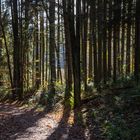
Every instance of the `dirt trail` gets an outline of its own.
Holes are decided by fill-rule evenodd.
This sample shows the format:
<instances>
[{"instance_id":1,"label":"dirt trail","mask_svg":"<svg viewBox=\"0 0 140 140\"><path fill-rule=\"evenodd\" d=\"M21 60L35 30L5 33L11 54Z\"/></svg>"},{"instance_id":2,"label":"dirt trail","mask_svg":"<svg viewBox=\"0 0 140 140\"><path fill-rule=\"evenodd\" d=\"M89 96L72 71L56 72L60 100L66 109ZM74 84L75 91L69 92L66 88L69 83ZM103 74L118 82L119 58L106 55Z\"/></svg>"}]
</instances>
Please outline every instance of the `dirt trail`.
<instances>
[{"instance_id":1,"label":"dirt trail","mask_svg":"<svg viewBox=\"0 0 140 140\"><path fill-rule=\"evenodd\" d=\"M8 104L0 104L0 140L46 140L55 130L58 126L62 116L62 110L56 111L58 112L48 113L47 111L41 112L42 111L37 111L34 108L30 109L25 108L14 105Z\"/></svg>"},{"instance_id":2,"label":"dirt trail","mask_svg":"<svg viewBox=\"0 0 140 140\"><path fill-rule=\"evenodd\" d=\"M46 109L42 110L40 110L37 108L32 108L20 106L15 105L17 104L10 105L12 104L1 104L0 102L0 140L94 140L104 140L97 137L96 139L96 128L95 131L93 129L95 128L94 125L89 124L91 123L90 119L87 118L87 119L80 117L80 114L83 114L80 109L72 111L71 111L67 109L66 110L61 106L50 111ZM87 121L87 125L85 125L84 121ZM88 128L87 126L89 126L91 126Z\"/></svg>"}]
</instances>

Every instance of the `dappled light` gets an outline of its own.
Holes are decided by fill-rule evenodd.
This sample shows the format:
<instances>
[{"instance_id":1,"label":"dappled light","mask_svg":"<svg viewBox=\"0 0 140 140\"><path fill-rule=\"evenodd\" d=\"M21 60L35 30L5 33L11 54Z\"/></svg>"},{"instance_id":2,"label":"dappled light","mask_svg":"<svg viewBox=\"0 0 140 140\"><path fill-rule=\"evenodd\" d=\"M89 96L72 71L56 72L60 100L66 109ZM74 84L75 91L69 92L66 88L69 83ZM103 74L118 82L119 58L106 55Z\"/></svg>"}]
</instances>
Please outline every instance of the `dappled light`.
<instances>
[{"instance_id":1,"label":"dappled light","mask_svg":"<svg viewBox=\"0 0 140 140\"><path fill-rule=\"evenodd\" d=\"M0 140L140 140L140 0L0 0Z\"/></svg>"}]
</instances>

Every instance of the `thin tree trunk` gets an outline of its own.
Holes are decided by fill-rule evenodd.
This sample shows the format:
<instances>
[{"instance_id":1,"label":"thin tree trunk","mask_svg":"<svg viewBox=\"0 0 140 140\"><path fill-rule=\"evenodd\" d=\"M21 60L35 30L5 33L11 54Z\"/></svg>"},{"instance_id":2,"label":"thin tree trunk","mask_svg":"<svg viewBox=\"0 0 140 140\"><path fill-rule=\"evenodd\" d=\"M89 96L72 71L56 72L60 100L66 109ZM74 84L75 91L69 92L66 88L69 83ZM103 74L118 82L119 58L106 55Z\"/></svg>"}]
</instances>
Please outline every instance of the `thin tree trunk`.
<instances>
[{"instance_id":1,"label":"thin tree trunk","mask_svg":"<svg viewBox=\"0 0 140 140\"><path fill-rule=\"evenodd\" d=\"M92 39L93 43L91 44L93 44L92 48L93 46L93 50L94 64L94 82L96 87L98 83L98 67L97 52L97 42L96 44L97 40L96 31L97 33L96 24L96 15L97 17L96 12L97 12L95 6L96 8L96 2L98 1L92 1L91 4L91 17L90 17L92 24Z\"/></svg>"},{"instance_id":2,"label":"thin tree trunk","mask_svg":"<svg viewBox=\"0 0 140 140\"><path fill-rule=\"evenodd\" d=\"M140 13L139 15L140 11L140 1L138 0L136 2L136 39L135 54L135 78L138 84L139 81L140 69Z\"/></svg>"},{"instance_id":3,"label":"thin tree trunk","mask_svg":"<svg viewBox=\"0 0 140 140\"><path fill-rule=\"evenodd\" d=\"M91 5L90 7L90 10L89 17L90 15L89 20L90 24L89 31L90 36L89 41L89 63L88 68L89 66L88 71L88 78L91 80L93 77L93 50L92 41L93 43L92 35L92 31L93 21L90 20L93 18L90 18L94 15L91 14L93 14L91 9ZM94 18L95 18L96 17L94 17Z\"/></svg>"},{"instance_id":4,"label":"thin tree trunk","mask_svg":"<svg viewBox=\"0 0 140 140\"><path fill-rule=\"evenodd\" d=\"M39 53L40 49L39 51L39 36L38 21L38 13L37 9L36 9L35 14L36 14L35 17L36 18L35 21L36 19L35 26L35 31L36 45L36 55L35 53L36 61L36 88L39 89L41 83L40 70L40 66ZM38 0L36 0L36 7L38 6Z\"/></svg>"},{"instance_id":5,"label":"thin tree trunk","mask_svg":"<svg viewBox=\"0 0 140 140\"><path fill-rule=\"evenodd\" d=\"M112 1L109 0L109 16L108 31L108 78L110 79L112 75Z\"/></svg>"},{"instance_id":6,"label":"thin tree trunk","mask_svg":"<svg viewBox=\"0 0 140 140\"><path fill-rule=\"evenodd\" d=\"M107 2L108 1L104 0L104 23L103 38L103 70L104 80L104 84L106 84L107 78L107 29L106 31L107 27L106 19L107 13Z\"/></svg>"},{"instance_id":7,"label":"thin tree trunk","mask_svg":"<svg viewBox=\"0 0 140 140\"><path fill-rule=\"evenodd\" d=\"M102 65L103 67L102 63L103 65L102 60L103 60L102 57L102 50L103 46L102 37L102 27L103 29L102 23L103 25L102 20L103 20L102 17L103 19L102 13L103 15L102 9L103 9L102 5L103 6L102 0L98 0L98 83L100 83L102 79L102 72L103 74L102 69Z\"/></svg>"},{"instance_id":8,"label":"thin tree trunk","mask_svg":"<svg viewBox=\"0 0 140 140\"><path fill-rule=\"evenodd\" d=\"M127 24L127 46L126 59L126 74L129 75L130 73L130 49L131 43L130 45L131 41L131 10L132 4L131 6L132 0L129 0L128 3L128 11Z\"/></svg>"},{"instance_id":9,"label":"thin tree trunk","mask_svg":"<svg viewBox=\"0 0 140 140\"><path fill-rule=\"evenodd\" d=\"M45 44L44 40L45 42L44 37L44 11L41 11L40 20L41 21L40 24L40 45L41 49L40 47L41 51L41 66L42 70L41 68L42 78L41 77L42 81L42 85L44 86L44 76L45 78L44 71L45 68L44 67L45 57L44 59L45 51Z\"/></svg>"},{"instance_id":10,"label":"thin tree trunk","mask_svg":"<svg viewBox=\"0 0 140 140\"><path fill-rule=\"evenodd\" d=\"M4 85L3 84L2 79L3 76L2 75L1 69L2 71L2 64L3 60L2 53L2 45L3 47L2 38L2 27L0 25L0 86ZM1 17L1 0L0 1L0 19Z\"/></svg>"}]
</instances>

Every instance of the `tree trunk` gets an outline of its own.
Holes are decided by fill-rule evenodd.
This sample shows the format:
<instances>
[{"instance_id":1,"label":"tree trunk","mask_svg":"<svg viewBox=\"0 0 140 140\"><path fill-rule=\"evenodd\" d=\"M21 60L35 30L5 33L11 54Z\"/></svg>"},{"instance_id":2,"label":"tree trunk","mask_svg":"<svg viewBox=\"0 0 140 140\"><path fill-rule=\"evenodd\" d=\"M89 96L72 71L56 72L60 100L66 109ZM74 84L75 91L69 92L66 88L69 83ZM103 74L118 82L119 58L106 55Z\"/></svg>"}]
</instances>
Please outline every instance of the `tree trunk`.
<instances>
[{"instance_id":1,"label":"tree trunk","mask_svg":"<svg viewBox=\"0 0 140 140\"><path fill-rule=\"evenodd\" d=\"M107 78L107 29L106 31L107 27L106 19L107 13L107 2L108 1L104 0L104 22L103 37L103 75L104 79L103 77L104 83L105 84L106 84Z\"/></svg>"},{"instance_id":2,"label":"tree trunk","mask_svg":"<svg viewBox=\"0 0 140 140\"><path fill-rule=\"evenodd\" d=\"M23 82L21 76L21 71L22 63L20 54L21 52L21 48L19 44L20 44L19 39L19 35L18 20L18 12L17 8L18 10L17 0L13 0L12 3L12 8L11 6L12 12L11 10L12 14L12 25L13 29L14 43L13 59L14 64L13 77L14 94L13 97L15 99L17 96L20 101L23 97L23 86L22 88L23 83L21 82Z\"/></svg>"},{"instance_id":3,"label":"tree trunk","mask_svg":"<svg viewBox=\"0 0 140 140\"><path fill-rule=\"evenodd\" d=\"M53 0L51 1L50 2L49 10L50 14L50 20L49 18L50 26L50 41L49 45L50 43L49 47L50 55L49 54L50 66L50 74L51 78L50 85L50 92L53 96L55 93L55 89L56 73L55 58L55 0Z\"/></svg>"},{"instance_id":4,"label":"tree trunk","mask_svg":"<svg viewBox=\"0 0 140 140\"><path fill-rule=\"evenodd\" d=\"M102 18L103 18L102 14L104 13L102 12L103 6L103 2L102 4L103 1L102 0L98 0L98 80L97 80L99 85L100 81L101 83L102 77L102 72L103 74L102 67L103 66L102 63L103 65L102 61L103 63L102 59L103 61L102 56L102 49L103 47L102 36L103 22L102 24L103 20Z\"/></svg>"},{"instance_id":5,"label":"tree trunk","mask_svg":"<svg viewBox=\"0 0 140 140\"><path fill-rule=\"evenodd\" d=\"M39 34L38 19L38 13L37 9L36 9L35 14L36 14L35 17L36 18L35 21L36 19L35 24L35 34L36 42L35 40L36 44L35 58L36 56L35 60L36 58L36 65L35 63L36 67L36 88L39 89L41 82L41 80L40 73L41 75L40 71L41 73L40 69L40 65L39 52L40 52L39 45ZM38 0L36 0L36 7L38 6Z\"/></svg>"},{"instance_id":6,"label":"tree trunk","mask_svg":"<svg viewBox=\"0 0 140 140\"><path fill-rule=\"evenodd\" d=\"M70 31L69 26L70 28L68 17L67 11L68 12L66 7L67 5L66 6L66 1L64 0L62 1L63 5L63 10L64 20L65 36L65 43L66 53L65 51L66 55L65 53L66 61L66 67L65 71L66 75L66 84L65 95L65 99L66 103L70 100L72 88L72 64L71 49L71 44L70 35Z\"/></svg>"},{"instance_id":7,"label":"tree trunk","mask_svg":"<svg viewBox=\"0 0 140 140\"><path fill-rule=\"evenodd\" d=\"M110 79L112 75L112 1L109 0L109 15L108 30L108 78L110 81Z\"/></svg>"},{"instance_id":8,"label":"tree trunk","mask_svg":"<svg viewBox=\"0 0 140 140\"><path fill-rule=\"evenodd\" d=\"M139 82L140 68L140 13L139 15L140 11L140 1L138 0L136 2L136 39L135 54L135 77L137 82Z\"/></svg>"},{"instance_id":9,"label":"tree trunk","mask_svg":"<svg viewBox=\"0 0 140 140\"><path fill-rule=\"evenodd\" d=\"M2 53L2 30L0 25L0 86L4 85L3 84L2 79L3 75L2 77L2 70L1 72L2 68L2 64L3 60ZM0 1L0 17L1 15L1 0ZM1 16L0 18L1 20Z\"/></svg>"}]
</instances>

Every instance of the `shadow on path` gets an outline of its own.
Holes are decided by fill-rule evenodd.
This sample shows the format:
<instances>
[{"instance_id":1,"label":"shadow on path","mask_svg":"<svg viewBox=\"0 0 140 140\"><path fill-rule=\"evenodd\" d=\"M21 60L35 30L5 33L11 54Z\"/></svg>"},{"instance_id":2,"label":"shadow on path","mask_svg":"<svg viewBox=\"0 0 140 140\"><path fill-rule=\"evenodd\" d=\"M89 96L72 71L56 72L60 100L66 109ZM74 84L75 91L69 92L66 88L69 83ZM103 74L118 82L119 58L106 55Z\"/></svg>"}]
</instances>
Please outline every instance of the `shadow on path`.
<instances>
[{"instance_id":1,"label":"shadow on path","mask_svg":"<svg viewBox=\"0 0 140 140\"><path fill-rule=\"evenodd\" d=\"M46 140L59 140L68 139L69 135L68 137L69 129L70 126L68 126L68 121L70 116L71 110L72 109L64 107L63 115L60 122L59 123L58 127L57 127L54 131Z\"/></svg>"},{"instance_id":2,"label":"shadow on path","mask_svg":"<svg viewBox=\"0 0 140 140\"><path fill-rule=\"evenodd\" d=\"M62 117L61 121L60 121L58 126L52 134L47 138L45 139L48 140L86 140L84 134L83 120L81 111L80 109L76 109L75 108L74 113L73 115L75 116L71 116L72 114L70 109L68 109L64 108L63 116Z\"/></svg>"},{"instance_id":3,"label":"shadow on path","mask_svg":"<svg viewBox=\"0 0 140 140\"><path fill-rule=\"evenodd\" d=\"M36 107L32 109L28 110L25 110L19 109L11 105L0 104L0 140L14 140L20 137L26 133L27 133L27 129L32 127L36 127L36 122L37 122L42 118L47 116L45 115L51 111L52 110L47 110L45 107L44 111L40 112L37 112L36 109L37 109ZM13 111L14 110L16 111Z\"/></svg>"}]
</instances>

